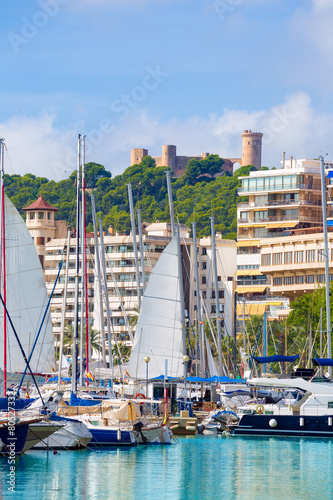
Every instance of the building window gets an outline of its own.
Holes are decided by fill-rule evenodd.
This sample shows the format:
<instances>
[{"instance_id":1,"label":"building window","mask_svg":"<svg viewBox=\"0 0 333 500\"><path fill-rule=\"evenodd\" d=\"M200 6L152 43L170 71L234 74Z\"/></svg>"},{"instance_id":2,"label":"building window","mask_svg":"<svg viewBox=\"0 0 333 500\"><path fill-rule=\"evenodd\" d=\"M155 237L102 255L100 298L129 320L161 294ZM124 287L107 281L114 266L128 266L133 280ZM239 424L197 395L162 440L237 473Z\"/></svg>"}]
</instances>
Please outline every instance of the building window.
<instances>
[{"instance_id":1,"label":"building window","mask_svg":"<svg viewBox=\"0 0 333 500\"><path fill-rule=\"evenodd\" d=\"M38 219L40 220L44 219L44 213L42 212L38 212Z\"/></svg>"},{"instance_id":2,"label":"building window","mask_svg":"<svg viewBox=\"0 0 333 500\"><path fill-rule=\"evenodd\" d=\"M294 254L294 262L297 263L302 263L304 259L304 255L303 257L304 252L302 251L295 251Z\"/></svg>"},{"instance_id":3,"label":"building window","mask_svg":"<svg viewBox=\"0 0 333 500\"><path fill-rule=\"evenodd\" d=\"M282 263L282 252L280 253L273 253L273 256L272 261L273 265L281 265Z\"/></svg>"},{"instance_id":4,"label":"building window","mask_svg":"<svg viewBox=\"0 0 333 500\"><path fill-rule=\"evenodd\" d=\"M207 255L207 249L208 248L204 247L202 249L202 255Z\"/></svg>"},{"instance_id":5,"label":"building window","mask_svg":"<svg viewBox=\"0 0 333 500\"><path fill-rule=\"evenodd\" d=\"M295 284L304 284L304 276L295 276Z\"/></svg>"},{"instance_id":6,"label":"building window","mask_svg":"<svg viewBox=\"0 0 333 500\"><path fill-rule=\"evenodd\" d=\"M323 274L319 274L321 275L317 275L317 282L320 283L324 283L325 281L325 275Z\"/></svg>"},{"instance_id":7,"label":"building window","mask_svg":"<svg viewBox=\"0 0 333 500\"><path fill-rule=\"evenodd\" d=\"M216 313L216 305L214 304L212 305L211 306L211 313Z\"/></svg>"},{"instance_id":8,"label":"building window","mask_svg":"<svg viewBox=\"0 0 333 500\"><path fill-rule=\"evenodd\" d=\"M219 290L219 299L223 299L224 297L224 290Z\"/></svg>"},{"instance_id":9,"label":"building window","mask_svg":"<svg viewBox=\"0 0 333 500\"><path fill-rule=\"evenodd\" d=\"M36 240L37 240L36 243L38 245L44 245L45 243L45 238L43 237L37 237Z\"/></svg>"},{"instance_id":10,"label":"building window","mask_svg":"<svg viewBox=\"0 0 333 500\"><path fill-rule=\"evenodd\" d=\"M261 265L263 266L267 266L271 265L271 254L263 254L261 257Z\"/></svg>"},{"instance_id":11,"label":"building window","mask_svg":"<svg viewBox=\"0 0 333 500\"><path fill-rule=\"evenodd\" d=\"M284 277L284 284L287 285L293 285L294 283L294 276L286 276L288 277Z\"/></svg>"},{"instance_id":12,"label":"building window","mask_svg":"<svg viewBox=\"0 0 333 500\"><path fill-rule=\"evenodd\" d=\"M273 284L274 286L278 286L282 285L282 277L277 277L279 278L273 278Z\"/></svg>"},{"instance_id":13,"label":"building window","mask_svg":"<svg viewBox=\"0 0 333 500\"><path fill-rule=\"evenodd\" d=\"M202 269L205 270L207 269L207 262L202 262Z\"/></svg>"},{"instance_id":14,"label":"building window","mask_svg":"<svg viewBox=\"0 0 333 500\"><path fill-rule=\"evenodd\" d=\"M203 275L201 280L202 284L206 284L206 277L204 276Z\"/></svg>"},{"instance_id":15,"label":"building window","mask_svg":"<svg viewBox=\"0 0 333 500\"><path fill-rule=\"evenodd\" d=\"M248 221L249 212L241 212L240 215L240 219L243 221Z\"/></svg>"},{"instance_id":16,"label":"building window","mask_svg":"<svg viewBox=\"0 0 333 500\"><path fill-rule=\"evenodd\" d=\"M306 283L309 284L315 283L315 275L306 275Z\"/></svg>"},{"instance_id":17,"label":"building window","mask_svg":"<svg viewBox=\"0 0 333 500\"><path fill-rule=\"evenodd\" d=\"M49 212L47 212L47 219L50 220L51 218L51 213Z\"/></svg>"},{"instance_id":18,"label":"building window","mask_svg":"<svg viewBox=\"0 0 333 500\"><path fill-rule=\"evenodd\" d=\"M315 262L315 254L316 254L315 250L306 250L306 262Z\"/></svg>"},{"instance_id":19,"label":"building window","mask_svg":"<svg viewBox=\"0 0 333 500\"><path fill-rule=\"evenodd\" d=\"M30 220L33 220L35 217L35 213L33 212L32 211L29 215Z\"/></svg>"},{"instance_id":20,"label":"building window","mask_svg":"<svg viewBox=\"0 0 333 500\"><path fill-rule=\"evenodd\" d=\"M285 252L284 257L284 263L287 264L291 264L293 261L293 252L289 251L287 252Z\"/></svg>"},{"instance_id":21,"label":"building window","mask_svg":"<svg viewBox=\"0 0 333 500\"><path fill-rule=\"evenodd\" d=\"M319 249L318 252L318 262L321 262L325 260L325 253L324 249Z\"/></svg>"}]
</instances>

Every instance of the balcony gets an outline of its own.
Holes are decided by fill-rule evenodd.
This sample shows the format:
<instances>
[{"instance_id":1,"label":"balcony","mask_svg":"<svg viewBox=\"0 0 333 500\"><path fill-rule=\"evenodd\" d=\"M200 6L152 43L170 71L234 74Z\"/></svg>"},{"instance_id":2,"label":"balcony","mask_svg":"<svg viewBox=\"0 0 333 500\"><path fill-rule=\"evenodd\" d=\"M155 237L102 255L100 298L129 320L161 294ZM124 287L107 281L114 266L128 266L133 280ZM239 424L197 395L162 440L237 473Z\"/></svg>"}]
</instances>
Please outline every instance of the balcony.
<instances>
[{"instance_id":1,"label":"balcony","mask_svg":"<svg viewBox=\"0 0 333 500\"><path fill-rule=\"evenodd\" d=\"M237 221L239 225L246 224L246 225L253 224L253 225L258 224L264 224L262 223L268 224L271 222L282 222L286 221L291 222L310 222L321 223L321 217L316 217L304 215L299 215L297 216L268 216L264 218L258 218L256 219L250 218L247 220L242 219L238 219Z\"/></svg>"},{"instance_id":2,"label":"balcony","mask_svg":"<svg viewBox=\"0 0 333 500\"><path fill-rule=\"evenodd\" d=\"M290 191L302 189L317 191L320 191L320 187L315 184L307 183L305 184L299 183L295 184L288 186L283 186L282 184L278 184L274 186L266 187L262 186L257 186L254 188L246 187L248 188L238 188L238 195L242 196L254 193L262 192L281 191Z\"/></svg>"},{"instance_id":3,"label":"balcony","mask_svg":"<svg viewBox=\"0 0 333 500\"><path fill-rule=\"evenodd\" d=\"M281 206L288 205L288 206L292 205L301 206L321 206L321 200L314 201L310 200L297 200L299 201L293 200L266 200L268 201L256 202L242 203L238 204L239 209L240 208L246 208L248 209L254 207L260 207Z\"/></svg>"}]
</instances>

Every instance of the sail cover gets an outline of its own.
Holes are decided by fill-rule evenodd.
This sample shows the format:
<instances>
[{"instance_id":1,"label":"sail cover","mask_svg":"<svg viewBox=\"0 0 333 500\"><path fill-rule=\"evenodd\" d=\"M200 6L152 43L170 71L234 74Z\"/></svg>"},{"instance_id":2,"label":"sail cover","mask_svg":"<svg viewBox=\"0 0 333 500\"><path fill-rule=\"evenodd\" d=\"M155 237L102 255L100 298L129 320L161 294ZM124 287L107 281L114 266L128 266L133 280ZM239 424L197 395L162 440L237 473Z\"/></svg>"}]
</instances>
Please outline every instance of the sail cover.
<instances>
[{"instance_id":1,"label":"sail cover","mask_svg":"<svg viewBox=\"0 0 333 500\"><path fill-rule=\"evenodd\" d=\"M29 357L30 351L41 323L48 300L43 272L34 243L24 221L10 200L5 195L5 235L6 257L6 281L7 297L6 306L27 357ZM53 330L49 311L43 325L30 365L34 373L50 373L55 369ZM7 318L7 372L23 372L26 366L24 360L10 324ZM2 304L0 304L0 365L3 369L4 356L3 349L3 341L4 335L3 328L4 312Z\"/></svg>"},{"instance_id":2,"label":"sail cover","mask_svg":"<svg viewBox=\"0 0 333 500\"><path fill-rule=\"evenodd\" d=\"M162 253L152 272L142 301L140 313L136 327L133 347L127 369L130 376L136 379L146 379L146 364L144 360L145 356L150 356L149 369L149 378L157 377L165 372L165 360L168 359L168 377L182 377L184 370L182 359L183 355L182 342L182 326L181 317L182 299L180 295L180 286L177 238L173 238L169 244Z\"/></svg>"}]
</instances>

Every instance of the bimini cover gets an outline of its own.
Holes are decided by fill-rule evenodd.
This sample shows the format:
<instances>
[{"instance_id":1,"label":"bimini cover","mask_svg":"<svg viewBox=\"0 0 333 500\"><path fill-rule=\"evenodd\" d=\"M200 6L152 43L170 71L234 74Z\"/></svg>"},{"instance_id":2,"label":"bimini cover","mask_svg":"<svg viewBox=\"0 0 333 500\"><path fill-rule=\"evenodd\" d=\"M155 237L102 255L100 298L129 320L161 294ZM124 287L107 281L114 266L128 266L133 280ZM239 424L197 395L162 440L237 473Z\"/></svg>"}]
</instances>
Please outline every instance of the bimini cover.
<instances>
[{"instance_id":1,"label":"bimini cover","mask_svg":"<svg viewBox=\"0 0 333 500\"><path fill-rule=\"evenodd\" d=\"M284 362L291 362L291 363L295 361L299 358L299 353L298 355L288 356L278 355L262 357L251 356L252 360L253 359L259 363L265 363Z\"/></svg>"},{"instance_id":2,"label":"bimini cover","mask_svg":"<svg viewBox=\"0 0 333 500\"><path fill-rule=\"evenodd\" d=\"M315 366L333 366L333 359L329 358L312 358L312 361Z\"/></svg>"}]
</instances>

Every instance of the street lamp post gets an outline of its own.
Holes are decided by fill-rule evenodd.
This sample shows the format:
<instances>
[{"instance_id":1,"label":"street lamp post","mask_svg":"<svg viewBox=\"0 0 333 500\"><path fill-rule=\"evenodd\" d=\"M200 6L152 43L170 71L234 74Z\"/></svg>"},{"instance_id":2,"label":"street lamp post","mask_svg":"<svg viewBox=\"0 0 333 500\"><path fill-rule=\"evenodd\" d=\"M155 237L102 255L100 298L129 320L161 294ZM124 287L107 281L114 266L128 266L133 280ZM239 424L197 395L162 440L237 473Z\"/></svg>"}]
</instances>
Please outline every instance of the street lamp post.
<instances>
[{"instance_id":1,"label":"street lamp post","mask_svg":"<svg viewBox=\"0 0 333 500\"><path fill-rule=\"evenodd\" d=\"M146 364L146 398L148 398L148 365L150 361L150 357L145 355L144 360Z\"/></svg>"}]
</instances>

